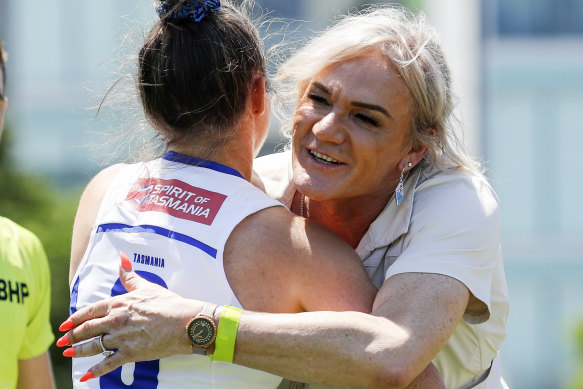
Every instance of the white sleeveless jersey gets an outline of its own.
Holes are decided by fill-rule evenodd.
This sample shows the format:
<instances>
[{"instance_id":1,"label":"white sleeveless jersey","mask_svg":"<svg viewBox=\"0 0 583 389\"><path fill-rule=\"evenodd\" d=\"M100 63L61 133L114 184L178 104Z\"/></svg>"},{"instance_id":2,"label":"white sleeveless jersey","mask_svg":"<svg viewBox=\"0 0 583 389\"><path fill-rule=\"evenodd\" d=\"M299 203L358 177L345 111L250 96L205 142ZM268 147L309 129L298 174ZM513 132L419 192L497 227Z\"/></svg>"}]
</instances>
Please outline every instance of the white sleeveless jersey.
<instances>
[{"instance_id":1,"label":"white sleeveless jersey","mask_svg":"<svg viewBox=\"0 0 583 389\"><path fill-rule=\"evenodd\" d=\"M119 280L119 251L125 252L132 262L134 270L144 278L161 285L185 297L211 302L218 305L229 305L241 307L225 276L223 264L223 253L226 242L234 227L247 216L265 208L282 205L248 182L235 170L223 165L170 152L162 158L149 162L125 166L115 178L102 202L87 250L73 279L70 308L71 313L97 301L126 292ZM276 388L282 378L264 372L233 364L210 361L209 357L194 354L176 356L153 361L130 363L104 376L80 384L79 380L90 368L104 357L73 358L73 382L75 388L127 389L218 388Z\"/></svg>"}]
</instances>

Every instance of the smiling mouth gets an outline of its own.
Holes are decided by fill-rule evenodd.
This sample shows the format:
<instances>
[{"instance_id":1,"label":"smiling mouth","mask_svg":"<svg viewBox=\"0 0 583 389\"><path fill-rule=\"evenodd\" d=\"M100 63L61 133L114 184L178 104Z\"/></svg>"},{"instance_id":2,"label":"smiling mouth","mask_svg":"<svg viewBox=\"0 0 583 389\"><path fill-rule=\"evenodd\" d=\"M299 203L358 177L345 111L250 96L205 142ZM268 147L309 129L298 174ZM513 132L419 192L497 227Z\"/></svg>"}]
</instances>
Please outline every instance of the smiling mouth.
<instances>
[{"instance_id":1,"label":"smiling mouth","mask_svg":"<svg viewBox=\"0 0 583 389\"><path fill-rule=\"evenodd\" d=\"M323 163L332 164L340 164L340 162L334 159L322 154L312 150L308 150L311 155L318 161Z\"/></svg>"}]
</instances>

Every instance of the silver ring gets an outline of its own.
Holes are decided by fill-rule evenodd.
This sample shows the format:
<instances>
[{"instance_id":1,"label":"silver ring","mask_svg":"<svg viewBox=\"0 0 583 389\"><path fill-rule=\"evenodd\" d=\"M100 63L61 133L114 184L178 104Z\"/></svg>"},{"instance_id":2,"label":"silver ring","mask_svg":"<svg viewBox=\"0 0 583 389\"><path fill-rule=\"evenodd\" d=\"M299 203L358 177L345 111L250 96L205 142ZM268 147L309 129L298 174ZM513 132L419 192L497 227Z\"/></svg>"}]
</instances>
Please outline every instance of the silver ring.
<instances>
[{"instance_id":1,"label":"silver ring","mask_svg":"<svg viewBox=\"0 0 583 389\"><path fill-rule=\"evenodd\" d=\"M106 349L103 344L103 338L105 334L103 334L98 337L99 344L102 350L101 354L107 357L115 353L114 352L113 350Z\"/></svg>"}]
</instances>

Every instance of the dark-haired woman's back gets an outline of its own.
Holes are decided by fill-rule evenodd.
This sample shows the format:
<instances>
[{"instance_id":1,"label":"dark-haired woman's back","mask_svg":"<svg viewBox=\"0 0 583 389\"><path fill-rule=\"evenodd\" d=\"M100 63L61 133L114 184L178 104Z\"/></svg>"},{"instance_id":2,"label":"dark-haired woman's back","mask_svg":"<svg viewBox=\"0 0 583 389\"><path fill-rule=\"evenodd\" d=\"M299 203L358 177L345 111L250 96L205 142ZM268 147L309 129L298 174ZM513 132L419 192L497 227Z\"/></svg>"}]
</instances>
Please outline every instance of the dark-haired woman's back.
<instances>
[{"instance_id":1,"label":"dark-haired woman's back","mask_svg":"<svg viewBox=\"0 0 583 389\"><path fill-rule=\"evenodd\" d=\"M95 327L93 340L65 350L65 355L74 356L73 375L74 388L274 388L282 379L271 374L226 362L229 355L217 355L213 333L235 335L221 328L223 317L241 307L251 310L282 313L322 310L370 311L376 290L370 282L358 257L346 243L326 229L293 214L250 183L253 160L264 140L268 129L269 106L265 82L265 64L257 34L244 14L228 3L190 1L164 1L160 7L161 20L153 29L139 54L138 88L146 115L165 142L167 151L163 157L151 161L128 165L120 164L104 169L88 185L80 201L73 233L70 276L71 294L70 313L91 307L106 298L127 293L120 280L118 252L123 251L138 274L182 296L209 302L200 318L196 309L184 307L180 328L161 322L157 331L146 331L140 341L161 352L167 358L145 361L146 356L130 356L118 349L116 337ZM125 358L136 360L100 377L93 365L121 361ZM174 334L172 343L161 344L156 340L169 333ZM75 343L66 334L57 345ZM136 316L145 313L128 307ZM229 356L232 362L234 341Z\"/></svg>"},{"instance_id":2,"label":"dark-haired woman's back","mask_svg":"<svg viewBox=\"0 0 583 389\"><path fill-rule=\"evenodd\" d=\"M119 279L118 251L126 252L138 274L185 297L203 299L217 305L241 306L225 275L223 259L226 243L233 229L247 216L267 207L279 206L277 202L269 198L248 182L236 171L226 166L169 152L163 158L145 163L119 166L100 207L90 238L90 242L74 277L71 295L70 313L107 297L127 293ZM207 357L196 355L176 356L160 360L127 364L111 373L84 383L78 381L103 355L73 359L73 374L75 387L122 388L131 383L136 388L180 388L201 387L231 388L234 380L238 383L238 387L269 388L276 386L281 379L266 373L232 364L214 363Z\"/></svg>"}]
</instances>

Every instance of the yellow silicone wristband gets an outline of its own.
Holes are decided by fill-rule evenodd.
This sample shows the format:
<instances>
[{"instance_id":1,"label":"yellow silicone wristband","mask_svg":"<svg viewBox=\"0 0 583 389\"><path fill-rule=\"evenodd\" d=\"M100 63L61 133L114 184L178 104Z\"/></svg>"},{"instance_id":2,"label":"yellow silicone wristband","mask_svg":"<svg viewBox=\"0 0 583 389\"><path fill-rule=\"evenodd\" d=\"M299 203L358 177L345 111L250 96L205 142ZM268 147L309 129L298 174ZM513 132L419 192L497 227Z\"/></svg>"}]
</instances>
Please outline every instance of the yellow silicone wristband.
<instances>
[{"instance_id":1,"label":"yellow silicone wristband","mask_svg":"<svg viewBox=\"0 0 583 389\"><path fill-rule=\"evenodd\" d=\"M216 361L233 363L235 345L239 322L242 312L241 308L229 306L224 306L219 322L215 344L215 350L211 357L211 360Z\"/></svg>"}]
</instances>

